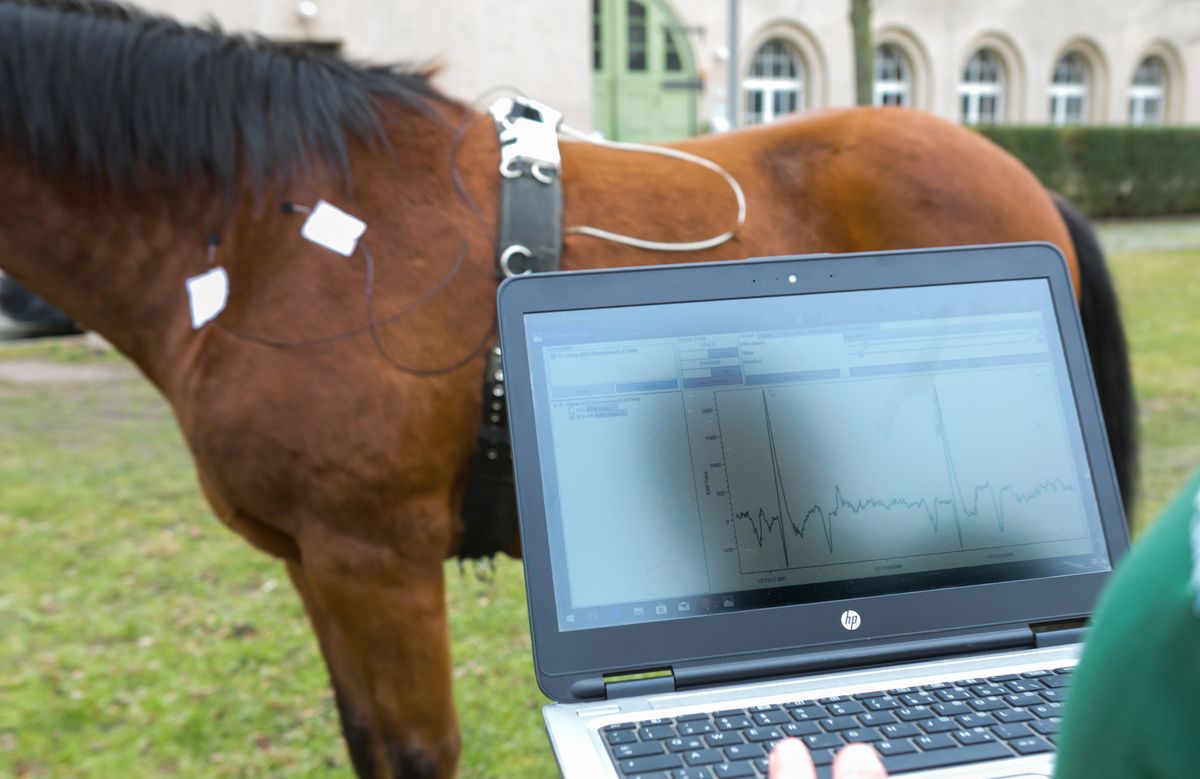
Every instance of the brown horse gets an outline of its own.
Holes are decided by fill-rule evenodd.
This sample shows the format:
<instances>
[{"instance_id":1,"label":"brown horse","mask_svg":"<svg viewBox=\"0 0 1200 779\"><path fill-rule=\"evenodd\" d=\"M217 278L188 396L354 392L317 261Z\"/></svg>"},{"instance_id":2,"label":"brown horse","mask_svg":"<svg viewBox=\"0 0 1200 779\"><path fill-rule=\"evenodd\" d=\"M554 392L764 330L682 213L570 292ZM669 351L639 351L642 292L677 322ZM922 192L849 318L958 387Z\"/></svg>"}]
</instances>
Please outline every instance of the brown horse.
<instances>
[{"instance_id":1,"label":"brown horse","mask_svg":"<svg viewBox=\"0 0 1200 779\"><path fill-rule=\"evenodd\" d=\"M443 589L443 560L457 551L462 532L458 517L479 411L484 352L494 339L494 226L498 193L498 145L490 120L433 90L423 73L353 66L318 54L193 28L121 8L73 0L0 0L0 259L5 271L117 345L167 397L193 455L200 485L219 518L254 546L285 561L325 655L353 765L362 777L443 777L454 773L459 750ZM744 227L724 246L684 257L619 247L586 237L568 236L562 258L564 268L1022 240L1051 240L1068 256L1080 288L1101 375L1116 377L1116 390L1105 399L1130 488L1129 386L1123 343L1097 250L1078 251L1051 197L1018 162L972 132L916 111L829 111L767 127L693 139L679 146L718 162L742 182L750 208ZM563 147L566 225L589 224L660 240L695 240L733 225L735 203L722 180L702 167L570 142ZM366 221L373 262L339 256L300 237L300 217L277 208L284 199L307 205L326 198ZM212 259L229 270L229 306L212 324L191 327L184 280L208 269L207 235L219 236Z\"/></svg>"}]
</instances>

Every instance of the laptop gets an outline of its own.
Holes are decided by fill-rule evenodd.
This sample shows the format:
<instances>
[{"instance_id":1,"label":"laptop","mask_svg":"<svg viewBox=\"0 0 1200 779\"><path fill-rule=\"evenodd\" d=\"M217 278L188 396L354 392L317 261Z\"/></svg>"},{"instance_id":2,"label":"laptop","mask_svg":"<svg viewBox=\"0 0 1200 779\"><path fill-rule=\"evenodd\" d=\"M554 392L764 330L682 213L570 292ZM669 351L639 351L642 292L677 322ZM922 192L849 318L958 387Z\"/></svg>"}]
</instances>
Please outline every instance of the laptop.
<instances>
[{"instance_id":1,"label":"laptop","mask_svg":"<svg viewBox=\"0 0 1200 779\"><path fill-rule=\"evenodd\" d=\"M843 743L868 741L893 775L1049 776L1061 707L1096 595L1129 542L1067 265L1051 244L1030 243L544 274L508 279L498 297L536 678L550 699L543 716L558 764L566 777L765 777L767 753L777 740L794 735L808 744L822 777Z\"/></svg>"}]
</instances>

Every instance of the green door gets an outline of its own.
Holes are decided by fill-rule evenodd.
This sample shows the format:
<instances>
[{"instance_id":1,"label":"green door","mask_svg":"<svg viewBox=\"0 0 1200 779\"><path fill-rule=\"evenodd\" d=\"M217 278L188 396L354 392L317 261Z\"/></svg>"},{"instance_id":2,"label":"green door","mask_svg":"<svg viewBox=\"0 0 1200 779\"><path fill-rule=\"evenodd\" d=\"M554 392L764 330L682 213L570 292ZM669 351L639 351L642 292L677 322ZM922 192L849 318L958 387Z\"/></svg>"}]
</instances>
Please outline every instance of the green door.
<instances>
[{"instance_id":1,"label":"green door","mask_svg":"<svg viewBox=\"0 0 1200 779\"><path fill-rule=\"evenodd\" d=\"M692 51L683 28L663 0L593 0L593 65L594 73L593 102L595 127L608 139L628 141L661 141L686 137L695 134L696 98L699 87Z\"/></svg>"}]
</instances>

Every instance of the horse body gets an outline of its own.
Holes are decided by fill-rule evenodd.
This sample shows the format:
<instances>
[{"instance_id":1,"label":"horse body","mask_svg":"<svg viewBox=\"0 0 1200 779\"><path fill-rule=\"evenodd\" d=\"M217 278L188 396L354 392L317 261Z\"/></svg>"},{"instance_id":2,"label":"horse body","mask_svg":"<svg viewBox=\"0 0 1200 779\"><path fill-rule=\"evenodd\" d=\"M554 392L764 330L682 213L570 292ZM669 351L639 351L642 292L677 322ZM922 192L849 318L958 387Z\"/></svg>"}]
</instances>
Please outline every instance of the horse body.
<instances>
[{"instance_id":1,"label":"horse body","mask_svg":"<svg viewBox=\"0 0 1200 779\"><path fill-rule=\"evenodd\" d=\"M479 413L484 351L494 336L494 220L498 199L498 145L489 120L436 94L419 107L378 97L375 106L385 144L349 143L350 188L336 164L319 164L278 190L254 185L243 170L232 202L210 187L181 185L153 170L135 188L106 188L82 181L71 168L48 173L10 136L0 142L0 259L5 271L117 345L168 399L193 455L200 485L218 517L256 547L283 560L315 630L336 694L343 730L356 770L362 777L444 777L454 773L459 748L443 587L443 560L456 551L462 531L457 518ZM750 206L746 223L730 243L702 252L671 256L569 236L561 258L565 269L658 262L1025 240L1049 240L1061 248L1077 274L1072 241L1049 196L1017 161L969 131L918 112L850 109L682 143L678 146L720 163L742 182ZM733 226L735 202L721 179L694 165L579 143L563 147L565 225L589 224L657 240L695 240ZM361 256L346 259L300 238L301 217L276 208L282 198L306 205L325 198L365 220L375 271L370 294ZM214 257L231 275L230 304L216 321L196 331L190 323L183 281L208 267L203 236L214 230L222 236ZM392 312L406 312L369 335L368 297L380 322ZM466 192L455 192L454 172L461 174ZM449 280L426 301L421 297L443 279Z\"/></svg>"}]
</instances>

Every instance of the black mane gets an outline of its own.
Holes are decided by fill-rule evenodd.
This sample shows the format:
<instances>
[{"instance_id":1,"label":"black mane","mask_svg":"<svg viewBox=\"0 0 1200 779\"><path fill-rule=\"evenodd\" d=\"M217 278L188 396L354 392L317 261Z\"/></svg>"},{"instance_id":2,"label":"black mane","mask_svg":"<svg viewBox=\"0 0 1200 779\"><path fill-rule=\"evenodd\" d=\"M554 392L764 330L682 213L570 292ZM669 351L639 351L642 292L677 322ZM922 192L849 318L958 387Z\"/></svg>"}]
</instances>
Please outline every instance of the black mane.
<instances>
[{"instance_id":1,"label":"black mane","mask_svg":"<svg viewBox=\"0 0 1200 779\"><path fill-rule=\"evenodd\" d=\"M430 112L429 99L443 99L429 83L429 73L384 66L356 66L332 54L252 36L223 33L214 23L205 29L104 0L0 0L0 144L30 157L45 170L59 172L67 167L116 187L131 186L145 175L168 176L171 182L208 183L230 190L247 172L254 187L304 171L314 155L348 175L348 136L370 143L383 139L377 104L381 98Z\"/></svg>"}]
</instances>

